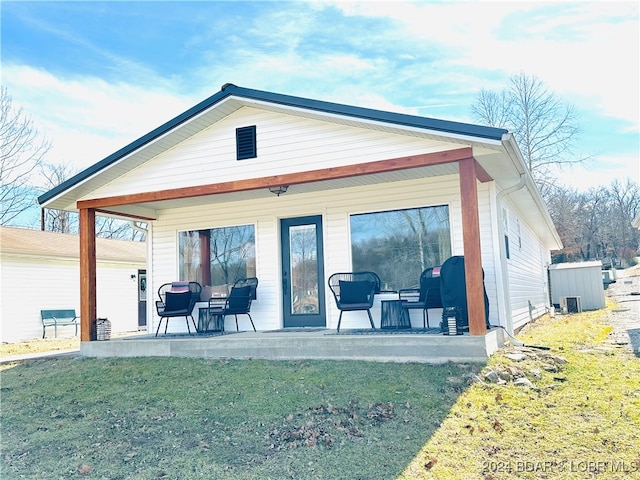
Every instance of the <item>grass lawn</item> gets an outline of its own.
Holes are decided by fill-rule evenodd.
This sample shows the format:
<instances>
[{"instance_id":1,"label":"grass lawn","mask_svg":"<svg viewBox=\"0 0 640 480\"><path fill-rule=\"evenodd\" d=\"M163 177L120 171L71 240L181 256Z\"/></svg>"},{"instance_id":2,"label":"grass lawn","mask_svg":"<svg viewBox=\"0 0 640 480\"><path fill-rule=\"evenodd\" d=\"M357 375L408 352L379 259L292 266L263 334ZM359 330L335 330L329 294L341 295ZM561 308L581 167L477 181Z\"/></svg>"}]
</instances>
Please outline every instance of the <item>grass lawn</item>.
<instances>
[{"instance_id":1,"label":"grass lawn","mask_svg":"<svg viewBox=\"0 0 640 480\"><path fill-rule=\"evenodd\" d=\"M493 356L487 365L434 365L331 361L217 361L173 358L141 359L88 359L58 358L3 365L1 373L1 478L52 479L346 479L530 479L640 478L640 360L619 349L604 347L609 330L602 311L543 320L526 329L518 338L528 344L548 345L552 350L508 349ZM506 356L515 353L523 354L523 358ZM526 377L532 384L519 385Z\"/></svg>"}]
</instances>

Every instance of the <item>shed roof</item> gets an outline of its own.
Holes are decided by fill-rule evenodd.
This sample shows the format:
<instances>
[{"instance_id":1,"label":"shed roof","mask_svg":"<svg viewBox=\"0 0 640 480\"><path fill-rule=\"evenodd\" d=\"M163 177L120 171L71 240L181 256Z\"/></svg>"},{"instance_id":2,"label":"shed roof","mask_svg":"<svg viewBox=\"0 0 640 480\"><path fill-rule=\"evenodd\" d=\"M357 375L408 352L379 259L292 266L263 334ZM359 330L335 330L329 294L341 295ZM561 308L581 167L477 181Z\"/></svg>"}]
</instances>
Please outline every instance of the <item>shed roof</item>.
<instances>
[{"instance_id":1,"label":"shed roof","mask_svg":"<svg viewBox=\"0 0 640 480\"><path fill-rule=\"evenodd\" d=\"M79 237L75 235L12 227L0 227L0 253L5 254L58 258L79 258ZM100 238L96 238L96 254L98 261L110 261L119 262L142 263L146 262L146 242L129 241Z\"/></svg>"},{"instance_id":2,"label":"shed roof","mask_svg":"<svg viewBox=\"0 0 640 480\"><path fill-rule=\"evenodd\" d=\"M552 270L565 270L583 268L602 268L602 262L598 260L598 261L573 262L562 263L558 264L554 264L549 267Z\"/></svg>"}]
</instances>

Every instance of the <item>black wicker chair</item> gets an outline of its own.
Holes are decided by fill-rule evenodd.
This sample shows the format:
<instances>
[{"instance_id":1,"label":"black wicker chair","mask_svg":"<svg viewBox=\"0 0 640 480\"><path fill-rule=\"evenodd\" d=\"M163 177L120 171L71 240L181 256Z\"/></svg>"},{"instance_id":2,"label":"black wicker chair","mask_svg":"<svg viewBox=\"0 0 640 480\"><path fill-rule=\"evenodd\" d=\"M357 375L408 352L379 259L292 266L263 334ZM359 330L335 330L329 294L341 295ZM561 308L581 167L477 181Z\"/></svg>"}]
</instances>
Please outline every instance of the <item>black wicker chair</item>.
<instances>
[{"instance_id":1,"label":"black wicker chair","mask_svg":"<svg viewBox=\"0 0 640 480\"><path fill-rule=\"evenodd\" d=\"M190 317L197 334L198 331L192 313L196 302L199 301L202 288L198 282L173 282L162 284L158 291L158 295L161 300L156 301L156 307L157 313L160 317L155 336L158 335L163 318L165 321L165 333L166 335L168 324L168 319L172 317L185 317L189 334L191 334L189 322Z\"/></svg>"},{"instance_id":2,"label":"black wicker chair","mask_svg":"<svg viewBox=\"0 0 640 480\"><path fill-rule=\"evenodd\" d=\"M355 272L334 273L329 277L328 284L334 296L337 307L340 311L339 319L337 327L339 333L341 322L343 311L366 311L372 328L375 329L373 319L370 312L374 299L374 295L380 291L380 279L376 273L367 271Z\"/></svg>"},{"instance_id":3,"label":"black wicker chair","mask_svg":"<svg viewBox=\"0 0 640 480\"><path fill-rule=\"evenodd\" d=\"M429 322L428 310L432 308L443 308L440 289L440 279L439 275L434 275L434 269L439 272L439 267L430 267L422 272L420 279L420 289L399 289L399 298L404 309L419 309L423 311L423 328L430 327Z\"/></svg>"},{"instance_id":4,"label":"black wicker chair","mask_svg":"<svg viewBox=\"0 0 640 480\"><path fill-rule=\"evenodd\" d=\"M250 277L237 280L232 287L227 297L214 297L209 300L209 318L215 317L219 320L220 330L224 332L224 320L227 315L234 315L235 318L237 331L239 331L238 320L238 315L244 314L248 316L255 333L256 330L250 312L252 301L256 299L258 280L256 277Z\"/></svg>"}]
</instances>

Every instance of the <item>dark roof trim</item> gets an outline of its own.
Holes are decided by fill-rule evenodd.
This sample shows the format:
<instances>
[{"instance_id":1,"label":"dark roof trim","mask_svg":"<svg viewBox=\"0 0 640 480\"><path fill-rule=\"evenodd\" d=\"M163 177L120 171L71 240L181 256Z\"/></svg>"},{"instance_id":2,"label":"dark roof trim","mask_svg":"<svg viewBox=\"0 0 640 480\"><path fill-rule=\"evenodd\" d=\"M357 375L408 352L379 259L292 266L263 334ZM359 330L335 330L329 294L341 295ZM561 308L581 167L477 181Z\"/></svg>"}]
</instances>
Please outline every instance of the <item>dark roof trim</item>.
<instances>
[{"instance_id":1,"label":"dark roof trim","mask_svg":"<svg viewBox=\"0 0 640 480\"><path fill-rule=\"evenodd\" d=\"M399 125L419 128L441 132L495 140L500 140L507 130L503 129L410 115L371 109L286 95L239 87L233 84L228 83L222 86L220 91L179 115L64 182L38 197L38 203L42 204L90 177L148 143L161 136L228 97L232 96L322 112Z\"/></svg>"}]
</instances>

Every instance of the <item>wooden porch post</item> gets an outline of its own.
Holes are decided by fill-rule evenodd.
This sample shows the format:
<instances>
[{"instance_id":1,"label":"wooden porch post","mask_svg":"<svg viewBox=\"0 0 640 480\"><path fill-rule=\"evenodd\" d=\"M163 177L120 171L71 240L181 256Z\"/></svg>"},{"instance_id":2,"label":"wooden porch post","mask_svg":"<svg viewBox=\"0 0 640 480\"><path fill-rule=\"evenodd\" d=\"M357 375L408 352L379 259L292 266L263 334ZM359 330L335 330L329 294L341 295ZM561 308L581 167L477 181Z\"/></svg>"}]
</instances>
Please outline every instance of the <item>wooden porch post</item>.
<instances>
[{"instance_id":1,"label":"wooden porch post","mask_svg":"<svg viewBox=\"0 0 640 480\"><path fill-rule=\"evenodd\" d=\"M486 330L484 300L484 290L482 274L481 252L480 239L476 163L475 158L472 157L458 161L459 165L464 255L468 315L470 335L486 335Z\"/></svg>"},{"instance_id":2,"label":"wooden porch post","mask_svg":"<svg viewBox=\"0 0 640 480\"><path fill-rule=\"evenodd\" d=\"M95 210L86 208L79 211L80 257L80 314L81 318L80 331L81 341L91 341L96 340L96 330L95 321L97 317L96 288L96 251L95 228Z\"/></svg>"}]
</instances>

